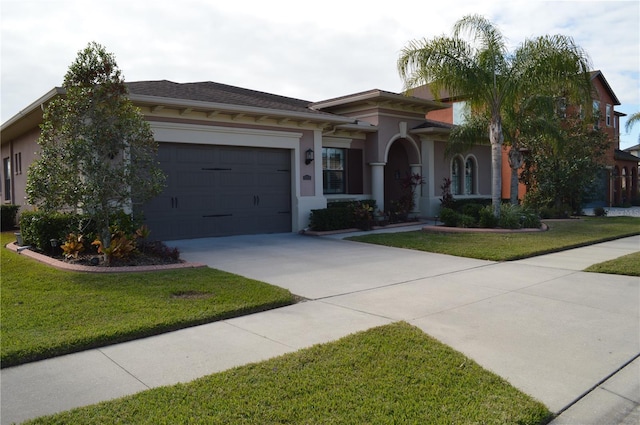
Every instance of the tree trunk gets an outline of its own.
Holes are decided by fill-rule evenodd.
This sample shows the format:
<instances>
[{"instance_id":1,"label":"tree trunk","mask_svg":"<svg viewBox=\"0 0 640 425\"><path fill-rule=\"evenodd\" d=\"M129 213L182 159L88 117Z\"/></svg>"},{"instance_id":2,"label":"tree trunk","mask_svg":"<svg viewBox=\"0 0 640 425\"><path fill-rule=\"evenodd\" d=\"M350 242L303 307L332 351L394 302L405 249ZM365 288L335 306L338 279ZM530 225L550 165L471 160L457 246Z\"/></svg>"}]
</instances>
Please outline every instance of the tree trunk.
<instances>
[{"instance_id":1,"label":"tree trunk","mask_svg":"<svg viewBox=\"0 0 640 425\"><path fill-rule=\"evenodd\" d=\"M501 192L502 190L501 177L502 169L502 155L503 135L501 121L500 115L492 117L489 127L489 133L491 145L492 160L492 203L493 213L496 218L500 217Z\"/></svg>"},{"instance_id":2,"label":"tree trunk","mask_svg":"<svg viewBox=\"0 0 640 425\"><path fill-rule=\"evenodd\" d=\"M510 203L513 205L518 205L518 169L522 166L523 162L523 157L517 146L513 143L509 152L509 163L511 170L510 193Z\"/></svg>"}]
</instances>

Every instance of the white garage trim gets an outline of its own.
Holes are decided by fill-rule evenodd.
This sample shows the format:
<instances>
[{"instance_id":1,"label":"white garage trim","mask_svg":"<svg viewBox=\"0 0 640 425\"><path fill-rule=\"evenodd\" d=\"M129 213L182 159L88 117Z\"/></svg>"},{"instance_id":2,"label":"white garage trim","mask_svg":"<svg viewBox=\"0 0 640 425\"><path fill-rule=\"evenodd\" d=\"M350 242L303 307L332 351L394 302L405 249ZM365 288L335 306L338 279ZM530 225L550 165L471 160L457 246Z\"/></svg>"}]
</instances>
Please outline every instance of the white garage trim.
<instances>
[{"instance_id":1,"label":"white garage trim","mask_svg":"<svg viewBox=\"0 0 640 425\"><path fill-rule=\"evenodd\" d=\"M174 123L150 122L156 142L188 143L197 144L241 146L298 149L302 133L298 132L292 132L239 128Z\"/></svg>"}]
</instances>

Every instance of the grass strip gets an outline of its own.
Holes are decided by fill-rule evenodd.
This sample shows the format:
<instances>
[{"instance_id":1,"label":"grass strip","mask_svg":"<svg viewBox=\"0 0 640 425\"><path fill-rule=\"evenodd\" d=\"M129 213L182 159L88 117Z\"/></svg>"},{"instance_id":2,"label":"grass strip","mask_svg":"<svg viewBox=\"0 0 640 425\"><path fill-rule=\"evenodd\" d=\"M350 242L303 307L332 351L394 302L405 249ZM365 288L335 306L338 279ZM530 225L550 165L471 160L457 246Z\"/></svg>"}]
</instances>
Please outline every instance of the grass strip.
<instances>
[{"instance_id":1,"label":"grass strip","mask_svg":"<svg viewBox=\"0 0 640 425\"><path fill-rule=\"evenodd\" d=\"M615 259L593 265L584 270L590 272L625 275L632 276L640 276L640 252L638 252Z\"/></svg>"},{"instance_id":2,"label":"grass strip","mask_svg":"<svg viewBox=\"0 0 640 425\"><path fill-rule=\"evenodd\" d=\"M154 424L372 424L512 424L529 425L546 423L552 415L545 406L519 391L497 375L485 370L472 360L423 333L420 329L401 322L351 335L335 342L316 346L266 361L237 368L205 377L188 383L154 389L120 399L33 420L28 424L94 424L117 423Z\"/></svg>"},{"instance_id":3,"label":"grass strip","mask_svg":"<svg viewBox=\"0 0 640 425\"><path fill-rule=\"evenodd\" d=\"M495 261L510 261L550 253L629 236L640 234L640 219L633 217L586 217L586 218L546 222L550 229L545 232L523 233L443 233L419 231L382 234L371 234L347 238L349 240L458 256Z\"/></svg>"},{"instance_id":4,"label":"grass strip","mask_svg":"<svg viewBox=\"0 0 640 425\"><path fill-rule=\"evenodd\" d=\"M2 282L0 304L1 366L6 367L82 350L143 337L290 304L294 301L291 293L287 290L232 274L208 268L186 269L141 273L93 274L57 270L4 248L5 244L13 240L13 235L3 233L0 263Z\"/></svg>"}]
</instances>

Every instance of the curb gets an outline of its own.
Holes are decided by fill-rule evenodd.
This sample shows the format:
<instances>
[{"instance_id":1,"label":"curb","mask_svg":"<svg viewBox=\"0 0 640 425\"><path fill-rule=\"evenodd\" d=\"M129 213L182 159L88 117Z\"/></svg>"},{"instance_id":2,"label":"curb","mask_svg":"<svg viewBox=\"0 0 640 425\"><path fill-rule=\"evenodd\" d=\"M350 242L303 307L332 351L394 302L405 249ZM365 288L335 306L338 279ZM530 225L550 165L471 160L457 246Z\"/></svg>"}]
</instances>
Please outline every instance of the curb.
<instances>
[{"instance_id":1,"label":"curb","mask_svg":"<svg viewBox=\"0 0 640 425\"><path fill-rule=\"evenodd\" d=\"M448 227L441 225L431 225L423 226L422 230L427 232L446 233L531 233L548 231L549 227L543 222L540 228L509 229L491 228L470 228L452 227Z\"/></svg>"}]
</instances>

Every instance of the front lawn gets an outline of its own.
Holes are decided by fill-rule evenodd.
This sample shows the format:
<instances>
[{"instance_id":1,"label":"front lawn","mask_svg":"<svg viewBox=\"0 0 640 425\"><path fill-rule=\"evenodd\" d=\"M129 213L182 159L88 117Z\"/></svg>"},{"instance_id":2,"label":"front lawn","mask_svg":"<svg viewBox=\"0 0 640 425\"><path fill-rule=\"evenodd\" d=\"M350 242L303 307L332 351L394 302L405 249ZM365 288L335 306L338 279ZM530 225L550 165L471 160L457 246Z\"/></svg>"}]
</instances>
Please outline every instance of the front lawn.
<instances>
[{"instance_id":1,"label":"front lawn","mask_svg":"<svg viewBox=\"0 0 640 425\"><path fill-rule=\"evenodd\" d=\"M530 425L546 423L552 415L545 406L519 391L498 376L481 368L478 364L406 323L395 323L349 336L335 342L313 347L256 364L251 364L201 378L189 383L153 389L127 397L34 420L29 424L95 424L118 423L153 424L372 424L511 424Z\"/></svg>"},{"instance_id":2,"label":"front lawn","mask_svg":"<svg viewBox=\"0 0 640 425\"><path fill-rule=\"evenodd\" d=\"M579 219L544 222L549 226L549 230L544 232L524 233L441 233L421 231L383 234L371 234L348 238L350 240L459 256L496 261L509 261L563 250L633 235L640 234L640 219L633 217L609 217L599 218L588 217Z\"/></svg>"},{"instance_id":3,"label":"front lawn","mask_svg":"<svg viewBox=\"0 0 640 425\"><path fill-rule=\"evenodd\" d=\"M633 276L640 276L640 252L630 254L619 258L593 265L584 270L590 272L614 274Z\"/></svg>"},{"instance_id":4,"label":"front lawn","mask_svg":"<svg viewBox=\"0 0 640 425\"><path fill-rule=\"evenodd\" d=\"M2 276L0 304L1 366L5 367L86 349L124 341L286 305L294 302L291 293L287 290L232 274L208 268L141 273L93 274L57 270L4 248L6 244L14 240L13 233L2 233L0 265Z\"/></svg>"}]
</instances>

